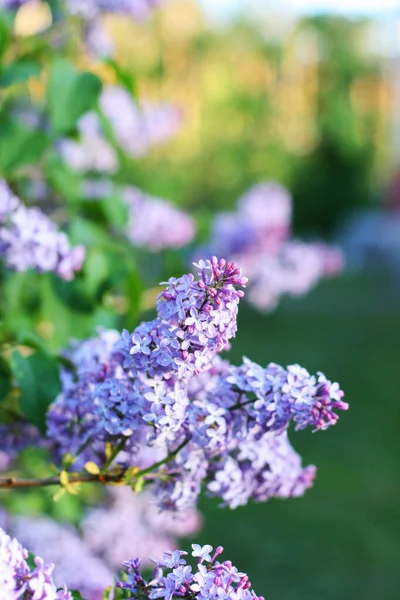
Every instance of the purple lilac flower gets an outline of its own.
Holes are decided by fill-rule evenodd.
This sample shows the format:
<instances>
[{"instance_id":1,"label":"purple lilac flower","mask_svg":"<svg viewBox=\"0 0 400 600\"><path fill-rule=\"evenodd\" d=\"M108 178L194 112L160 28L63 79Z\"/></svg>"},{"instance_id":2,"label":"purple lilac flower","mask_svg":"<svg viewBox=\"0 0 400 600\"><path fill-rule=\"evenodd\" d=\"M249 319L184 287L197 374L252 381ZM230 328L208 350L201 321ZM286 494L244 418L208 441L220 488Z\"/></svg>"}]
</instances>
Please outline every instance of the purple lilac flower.
<instances>
[{"instance_id":1,"label":"purple lilac flower","mask_svg":"<svg viewBox=\"0 0 400 600\"><path fill-rule=\"evenodd\" d=\"M155 104L146 102L139 106L131 95L126 89L116 86L108 86L103 89L99 102L101 110L109 123L116 143L129 155L135 158L140 158L147 154L152 148L168 141L175 136L181 122L181 113L176 107L166 104ZM118 159L116 151L106 138L99 118L96 113L87 113L78 122L79 141L63 138L58 144L58 150L62 157L71 168L80 173L93 172L112 174L118 170Z\"/></svg>"},{"instance_id":2,"label":"purple lilac flower","mask_svg":"<svg viewBox=\"0 0 400 600\"><path fill-rule=\"evenodd\" d=\"M29 269L34 269L40 272L52 271L65 280L69 280L73 278L75 272L80 270L86 252L82 246L71 248L67 236L58 230L57 226L42 212L36 208L26 208L11 192L4 180L0 180L0 255L3 259L7 267L19 271L25 271Z\"/></svg>"},{"instance_id":3,"label":"purple lilac flower","mask_svg":"<svg viewBox=\"0 0 400 600\"><path fill-rule=\"evenodd\" d=\"M278 251L272 254L249 255L243 258L242 262L246 271L250 276L253 283L249 291L249 299L259 310L270 310L276 306L281 296L285 294L296 296L304 295L316 285L323 277L339 273L343 267L343 255L339 249L319 243L307 243L299 241L290 241L281 245Z\"/></svg>"},{"instance_id":4,"label":"purple lilac flower","mask_svg":"<svg viewBox=\"0 0 400 600\"><path fill-rule=\"evenodd\" d=\"M257 596L251 588L251 584L247 575L241 572L229 561L220 562L215 559L224 552L221 546L217 547L214 552L212 546L208 545L201 547L194 543L192 556L200 558L194 570L186 561L184 557L187 553L182 551L170 552L164 552L161 561L157 562L149 582L144 579L140 572L141 559L125 560L124 565L128 575L128 581L119 582L118 587L129 590L132 594L132 598L142 597L151 600L158 598L164 598L169 600L175 597L191 600L198 598L200 600L229 600L264 600Z\"/></svg>"},{"instance_id":5,"label":"purple lilac flower","mask_svg":"<svg viewBox=\"0 0 400 600\"><path fill-rule=\"evenodd\" d=\"M104 380L112 367L109 362L112 348L120 336L118 332L111 330L100 331L97 338L72 343L70 348L64 352L64 356L72 364L72 369L63 368L61 372L62 392L49 408L47 416L47 436L56 461L61 464L62 457L68 452L75 455L83 444L91 441L86 450L80 453L74 467L79 469L88 461L94 461L101 464L104 459L104 449L105 437L98 428L98 418L96 410L97 401L95 393L95 388L97 383Z\"/></svg>"},{"instance_id":6,"label":"purple lilac flower","mask_svg":"<svg viewBox=\"0 0 400 600\"><path fill-rule=\"evenodd\" d=\"M168 248L179 248L188 244L193 240L196 230L193 219L186 213L179 210L165 200L147 195L137 188L131 186L123 188L122 196L128 207L129 214L128 218L127 235L132 244L153 251L158 251Z\"/></svg>"},{"instance_id":7,"label":"purple lilac flower","mask_svg":"<svg viewBox=\"0 0 400 600\"><path fill-rule=\"evenodd\" d=\"M133 97L126 89L116 86L109 86L104 88L100 98L100 107L110 124L117 142L127 153L136 158L144 156L154 147L172 139L175 135L181 123L181 111L175 107L167 104L154 104L150 102L144 102L141 106L137 105Z\"/></svg>"},{"instance_id":8,"label":"purple lilac flower","mask_svg":"<svg viewBox=\"0 0 400 600\"><path fill-rule=\"evenodd\" d=\"M54 565L45 563L41 558L37 557L34 560L36 567L32 569L27 565L28 552L17 540L9 537L4 530L0 529L0 587L2 594L2 600L73 600L71 595L65 587L63 590L57 591L52 575Z\"/></svg>"},{"instance_id":9,"label":"purple lilac flower","mask_svg":"<svg viewBox=\"0 0 400 600\"><path fill-rule=\"evenodd\" d=\"M280 297L285 294L296 296L305 295L322 277L338 274L343 268L343 254L339 249L319 243L307 243L290 239L291 211L291 199L287 190L275 182L266 182L255 185L239 199L237 211L230 213L220 213L215 216L209 247L213 251L222 254L239 263L251 282L247 297L250 302L260 310L271 310L276 307Z\"/></svg>"},{"instance_id":10,"label":"purple lilac flower","mask_svg":"<svg viewBox=\"0 0 400 600\"><path fill-rule=\"evenodd\" d=\"M338 384L332 383L320 372L315 377L296 364L285 368L270 362L265 368L247 359L237 368L217 356L235 335L238 303L244 293L236 287L245 287L246 281L237 265L214 258L198 263L199 279L190 274L169 280L157 303L158 318L139 325L133 333L102 332L98 338L78 343L66 354L76 369L62 372L63 392L50 408L48 416L48 436L58 462L67 451L74 453L85 447L74 466L81 467L89 459L101 466L104 462L106 441L116 446L124 439L125 447L115 459L123 468L145 469L157 463L156 471L150 478L158 505L165 509L179 511L195 506L204 481L208 480L208 491L233 507L252 499L262 501L272 497L300 496L312 483L316 467L302 468L300 458L289 444L286 431L292 421L298 429L324 430L338 422L337 411L348 409Z\"/></svg>"},{"instance_id":11,"label":"purple lilac flower","mask_svg":"<svg viewBox=\"0 0 400 600\"><path fill-rule=\"evenodd\" d=\"M61 140L58 144L58 149L64 161L74 170L80 173L95 171L108 174L114 173L118 168L118 160L116 152L104 137L99 120L96 114L92 113L88 113L81 118L78 123L78 129L80 136L79 142L68 138Z\"/></svg>"},{"instance_id":12,"label":"purple lilac flower","mask_svg":"<svg viewBox=\"0 0 400 600\"><path fill-rule=\"evenodd\" d=\"M279 434L264 435L256 444L252 439L238 443L235 452L231 452L223 463L216 462L211 468L213 472L213 477L207 487L209 495L221 498L224 504L233 509L241 505L245 505L251 499L257 502L264 502L271 498L285 498L303 496L307 488L312 486L317 469L312 465L302 468L300 457L291 446L286 431Z\"/></svg>"}]
</instances>

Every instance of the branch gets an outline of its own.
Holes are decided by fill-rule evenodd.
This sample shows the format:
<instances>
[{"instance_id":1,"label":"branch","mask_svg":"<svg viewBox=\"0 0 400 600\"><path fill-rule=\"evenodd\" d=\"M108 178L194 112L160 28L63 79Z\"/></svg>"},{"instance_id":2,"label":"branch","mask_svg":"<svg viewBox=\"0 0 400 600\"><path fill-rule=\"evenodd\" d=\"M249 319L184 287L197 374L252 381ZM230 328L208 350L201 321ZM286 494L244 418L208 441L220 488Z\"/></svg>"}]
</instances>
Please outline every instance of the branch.
<instances>
[{"instance_id":1,"label":"branch","mask_svg":"<svg viewBox=\"0 0 400 600\"><path fill-rule=\"evenodd\" d=\"M59 475L54 477L39 479L19 479L11 477L4 479L0 479L0 489L26 488L50 486L55 485L61 485ZM111 483L120 483L123 479L124 473L113 474L93 474L71 475L68 480L69 484L80 483L100 483L104 485Z\"/></svg>"},{"instance_id":2,"label":"branch","mask_svg":"<svg viewBox=\"0 0 400 600\"><path fill-rule=\"evenodd\" d=\"M68 475L68 484L83 483L99 483L103 485L112 484L124 483L126 474L126 469L116 472L92 474L76 474ZM52 477L39 479L18 479L13 477L0 479L0 489L30 488L35 487L42 487L56 485L62 485L60 479L60 475ZM137 479L151 473L163 465L174 459L177 455L187 444L191 438L186 438L174 451L169 453L165 458L144 469L134 473L133 480ZM125 438L115 450L109 460L113 460L125 443L127 438Z\"/></svg>"}]
</instances>

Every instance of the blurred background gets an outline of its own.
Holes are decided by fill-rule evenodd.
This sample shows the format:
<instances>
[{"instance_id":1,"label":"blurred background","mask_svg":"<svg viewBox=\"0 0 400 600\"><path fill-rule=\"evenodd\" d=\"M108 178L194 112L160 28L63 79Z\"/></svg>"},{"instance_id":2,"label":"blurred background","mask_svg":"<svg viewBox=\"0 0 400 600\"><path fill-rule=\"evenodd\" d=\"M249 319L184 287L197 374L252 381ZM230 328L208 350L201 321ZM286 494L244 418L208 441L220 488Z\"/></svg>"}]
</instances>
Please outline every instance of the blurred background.
<instances>
[{"instance_id":1,"label":"blurred background","mask_svg":"<svg viewBox=\"0 0 400 600\"><path fill-rule=\"evenodd\" d=\"M202 501L204 527L195 541L225 546L227 556L249 575L256 591L271 600L397 600L400 586L400 437L398 433L400 378L400 6L397 0L252 0L168 0L146 24L107 15L105 22L116 43L115 61L134 76L139 96L178 105L183 118L181 129L172 142L145 155L134 175L135 183L151 195L166 197L196 217L202 242L207 241L214 212L234 210L239 197L256 182L273 179L287 187L293 198L293 235L308 239L318 238L343 248L347 266L339 277L324 281L304 298L284 298L275 311L264 314L246 304L240 308L238 333L229 359L236 364L243 355L263 364L273 361L285 365L297 362L313 372L319 368L340 383L350 408L337 427L322 434L298 433L291 439L306 463L317 464L318 474L314 487L302 498L221 510L209 498ZM110 69L85 57L84 61L107 82L113 82ZM18 27L30 29L32 21L22 15ZM25 495L17 496L15 511L25 502Z\"/></svg>"}]
</instances>

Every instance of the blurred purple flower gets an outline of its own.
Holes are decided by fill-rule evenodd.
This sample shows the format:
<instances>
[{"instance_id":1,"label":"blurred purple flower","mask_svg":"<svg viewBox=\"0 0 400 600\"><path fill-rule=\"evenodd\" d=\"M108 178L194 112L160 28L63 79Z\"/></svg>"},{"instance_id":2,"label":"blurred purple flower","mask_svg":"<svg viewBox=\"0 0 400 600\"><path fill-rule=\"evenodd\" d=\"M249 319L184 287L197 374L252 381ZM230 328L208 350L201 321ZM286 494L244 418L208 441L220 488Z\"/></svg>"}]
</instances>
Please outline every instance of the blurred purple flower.
<instances>
[{"instance_id":1,"label":"blurred purple flower","mask_svg":"<svg viewBox=\"0 0 400 600\"><path fill-rule=\"evenodd\" d=\"M158 251L168 248L179 248L188 244L193 240L196 230L194 220L186 213L179 210L165 200L147 195L137 188L131 186L122 188L122 196L128 207L129 219L127 229L127 235L132 244L153 251Z\"/></svg>"},{"instance_id":2,"label":"blurred purple flower","mask_svg":"<svg viewBox=\"0 0 400 600\"><path fill-rule=\"evenodd\" d=\"M71 280L74 276L75 272L80 270L85 256L85 250L81 245L71 249L67 236L58 230L57 226L40 210L36 208L26 208L8 187L4 180L0 180L0 255L8 268L19 271L34 269L40 272L47 272L52 271L65 280Z\"/></svg>"}]
</instances>

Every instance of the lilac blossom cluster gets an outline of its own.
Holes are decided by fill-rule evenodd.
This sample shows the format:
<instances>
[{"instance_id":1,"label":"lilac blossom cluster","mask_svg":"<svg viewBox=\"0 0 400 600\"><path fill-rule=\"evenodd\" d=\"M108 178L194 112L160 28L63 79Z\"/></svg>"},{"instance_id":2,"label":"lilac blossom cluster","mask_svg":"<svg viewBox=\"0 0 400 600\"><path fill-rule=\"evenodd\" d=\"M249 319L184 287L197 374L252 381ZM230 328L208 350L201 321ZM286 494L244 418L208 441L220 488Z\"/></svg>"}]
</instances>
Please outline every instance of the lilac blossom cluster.
<instances>
[{"instance_id":1,"label":"lilac blossom cluster","mask_svg":"<svg viewBox=\"0 0 400 600\"><path fill-rule=\"evenodd\" d=\"M165 549L172 551L177 550L177 539L192 536L199 531L201 524L201 517L198 511L192 508L177 514L165 511L160 512L157 506L155 497L150 491L145 489L142 493L133 495L130 489L126 487L111 488L107 505L89 510L83 519L81 524L84 541L91 550L103 558L110 567L118 570L126 557L142 553L149 556L157 556ZM145 562L146 566L151 566L150 562ZM97 526L102 522L102 527Z\"/></svg>"},{"instance_id":2,"label":"lilac blossom cluster","mask_svg":"<svg viewBox=\"0 0 400 600\"><path fill-rule=\"evenodd\" d=\"M179 248L188 244L194 239L196 232L194 220L186 213L176 208L168 202L160 198L149 196L137 188L130 186L125 186L122 191L122 196L128 208L127 236L133 245L146 248L151 251L158 251L168 248Z\"/></svg>"},{"instance_id":3,"label":"lilac blossom cluster","mask_svg":"<svg viewBox=\"0 0 400 600\"><path fill-rule=\"evenodd\" d=\"M236 264L214 258L198 263L199 276L196 280L192 274L169 280L157 303L158 318L139 325L131 335L126 330L113 346L116 332L105 332L96 340L89 340L76 347L71 361L77 366L74 375L63 375L64 391L50 408L48 416L48 436L59 461L65 452L78 453L77 466L91 459L101 466L104 462L106 443L121 450L115 461L124 468L133 467L137 477L143 477L143 484L152 484L159 507L179 511L196 504L203 482L207 482L207 492L233 508L250 500L264 501L271 497L300 496L311 485L315 474L315 466L302 468L300 459L287 440L287 429L292 421L298 429L324 430L335 424L338 418L336 411L348 409L338 384L332 383L320 372L315 377L296 364L285 368L270 362L265 368L247 359L237 368L222 360L217 355L229 347L229 340L235 335L238 304L246 282Z\"/></svg>"},{"instance_id":4,"label":"lilac blossom cluster","mask_svg":"<svg viewBox=\"0 0 400 600\"><path fill-rule=\"evenodd\" d=\"M59 231L56 225L39 209L25 207L9 188L4 180L0 180L0 256L8 268L19 271L34 269L40 272L53 272L65 280L71 280L74 276L75 272L80 270L85 256L85 250L81 245L72 249L65 233Z\"/></svg>"},{"instance_id":5,"label":"lilac blossom cluster","mask_svg":"<svg viewBox=\"0 0 400 600\"><path fill-rule=\"evenodd\" d=\"M181 113L176 107L166 104L157 104L146 102L139 106L131 95L126 89L116 86L108 86L103 89L99 103L100 108L110 126L115 143L129 155L135 158L140 158L147 154L152 148L165 142L174 137L181 123ZM79 140L64 139L59 142L58 148L62 157L71 168L78 172L83 173L92 171L109 174L115 173L118 168L118 158L117 153L113 146L106 138L99 116L95 113L87 113L78 121Z\"/></svg>"},{"instance_id":6,"label":"lilac blossom cluster","mask_svg":"<svg viewBox=\"0 0 400 600\"><path fill-rule=\"evenodd\" d=\"M54 564L46 564L41 558L37 557L34 558L35 568L30 568L27 563L28 553L26 549L15 539L10 538L3 529L0 529L0 587L2 600L72 600L72 595L65 589L57 591L52 574L54 568Z\"/></svg>"},{"instance_id":7,"label":"lilac blossom cluster","mask_svg":"<svg viewBox=\"0 0 400 600\"><path fill-rule=\"evenodd\" d=\"M276 306L281 296L286 294L295 296L304 295L323 277L337 274L343 267L343 255L338 248L319 243L308 243L290 239L292 204L288 191L279 184L271 182L265 182L256 185L243 195L238 204L237 211L230 213L220 213L216 215L209 245L212 250L240 263L244 271L251 281L248 296L249 301L260 310L271 310Z\"/></svg>"},{"instance_id":8,"label":"lilac blossom cluster","mask_svg":"<svg viewBox=\"0 0 400 600\"><path fill-rule=\"evenodd\" d=\"M102 600L104 590L113 584L116 575L126 557L142 553L148 555L160 555L164 550L173 551L177 549L177 537L181 538L191 536L198 531L200 524L200 515L196 510L190 510L178 515L158 511L152 496L147 490L140 495L133 495L128 488L115 488L110 491L107 505L89 510L83 517L81 524L81 534L73 526L55 521L47 517L11 516L0 509L0 525L15 537L32 552L56 564L53 576L57 585L79 590L86 600ZM144 561L145 566L151 567L152 562Z\"/></svg>"},{"instance_id":9,"label":"lilac blossom cluster","mask_svg":"<svg viewBox=\"0 0 400 600\"><path fill-rule=\"evenodd\" d=\"M46 562L51 561L55 566L52 576L58 587L63 586L80 591L85 600L102 600L104 590L108 587L113 585L115 574L105 563L102 559L96 556L85 542L81 539L73 526L59 523L47 517L16 516L7 518L7 529L26 547L32 552L41 556Z\"/></svg>"},{"instance_id":10,"label":"lilac blossom cluster","mask_svg":"<svg viewBox=\"0 0 400 600\"><path fill-rule=\"evenodd\" d=\"M128 581L122 581L117 584L120 588L127 590L132 594L131 598L146 598L150 600L161 598L168 600L175 598L180 598L188 600L219 600L224 599L247 600L264 600L262 596L258 597L251 588L251 583L248 576L240 571L228 560L221 563L215 559L223 553L223 549L220 545L214 551L211 545L201 546L197 544L192 544L192 557L198 557L198 562L194 570L184 557L188 554L184 551L164 552L161 561L155 563L155 567L148 582L144 579L140 571L141 559L137 558L124 562L128 577Z\"/></svg>"}]
</instances>

